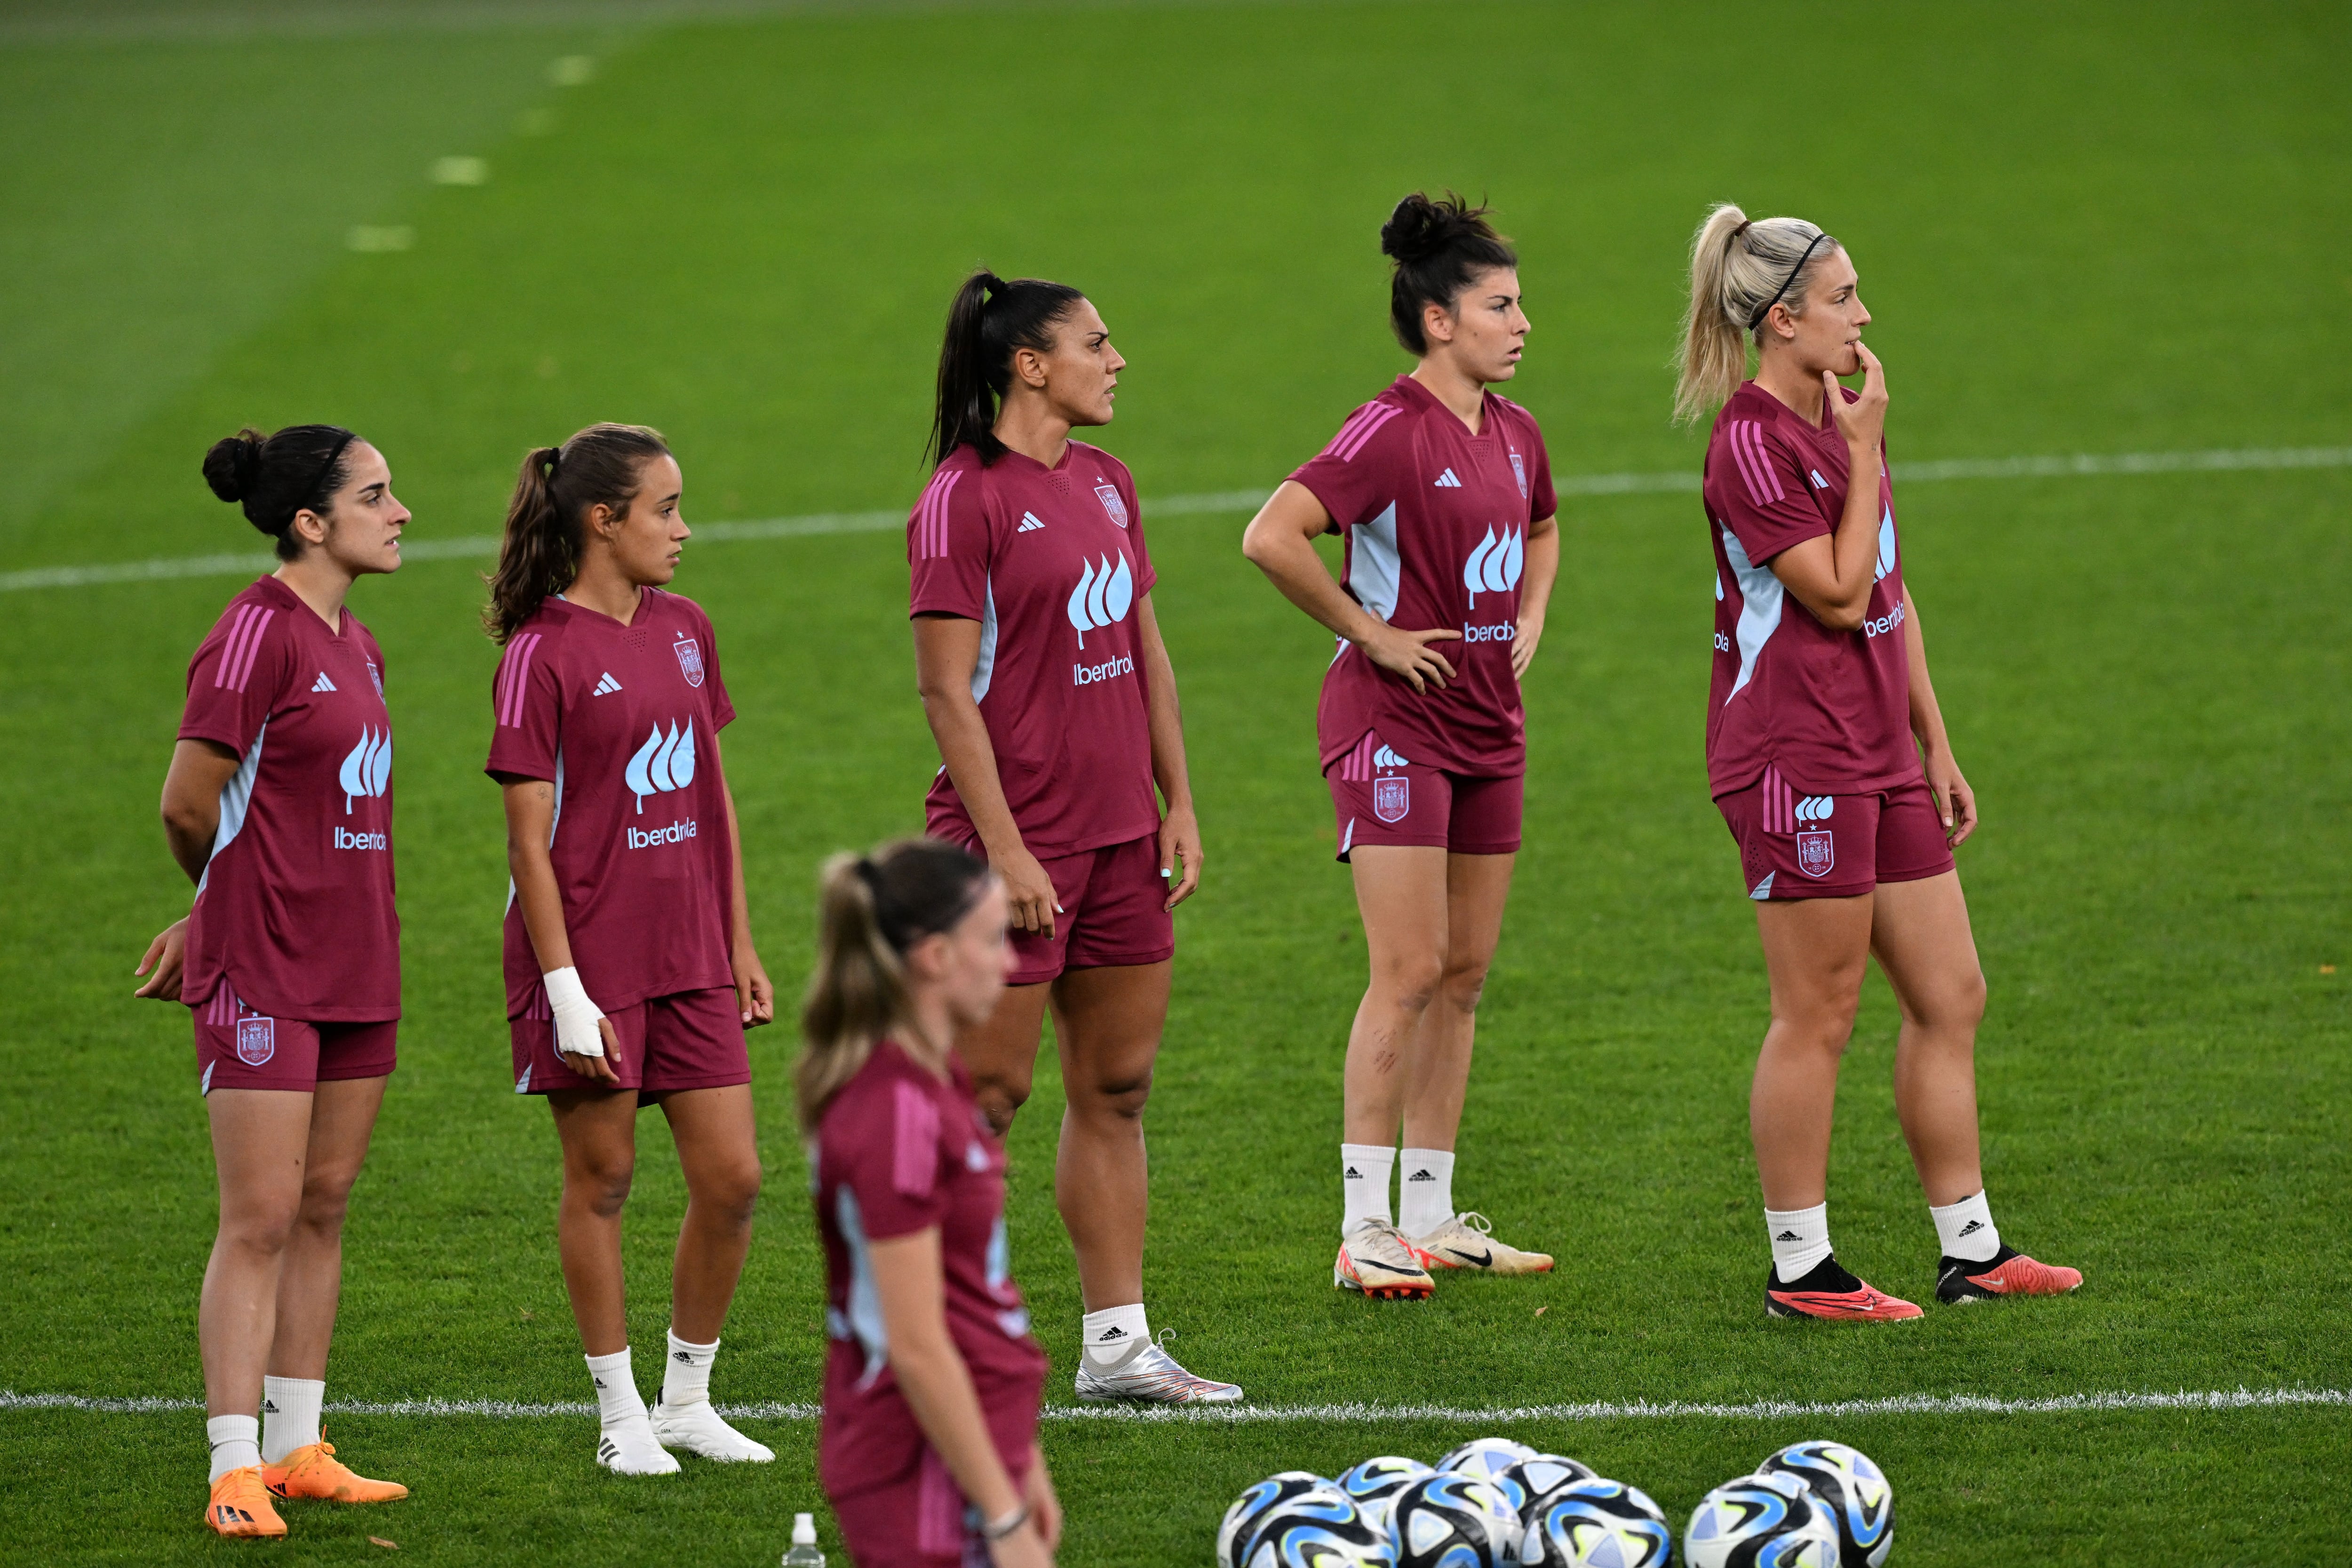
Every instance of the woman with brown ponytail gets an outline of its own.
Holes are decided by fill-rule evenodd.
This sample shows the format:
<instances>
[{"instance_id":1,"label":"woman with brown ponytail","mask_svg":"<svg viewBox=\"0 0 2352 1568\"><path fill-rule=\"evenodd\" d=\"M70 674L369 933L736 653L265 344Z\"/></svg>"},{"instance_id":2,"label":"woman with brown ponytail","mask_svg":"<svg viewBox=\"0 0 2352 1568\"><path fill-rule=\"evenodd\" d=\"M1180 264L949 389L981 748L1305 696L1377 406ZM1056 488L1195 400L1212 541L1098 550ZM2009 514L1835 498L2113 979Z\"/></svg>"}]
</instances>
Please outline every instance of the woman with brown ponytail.
<instances>
[{"instance_id":1,"label":"woman with brown ponytail","mask_svg":"<svg viewBox=\"0 0 2352 1568\"><path fill-rule=\"evenodd\" d=\"M1754 1076L1749 1113L1771 1253L1764 1307L1781 1318L1886 1321L1920 1317L1917 1305L1875 1289L1839 1264L1829 1239L1825 1187L1836 1083L1868 958L1874 953L1902 1008L1894 1078L1897 1110L1940 1242L1936 1296L1946 1304L2074 1290L2079 1271L2044 1265L2003 1244L1987 1202L1980 1163L1973 1047L1987 993L1953 852L1979 825L1976 797L1956 763L1928 671L1918 613L1906 584L1883 437L1888 397L1881 363L1861 340L1868 321L1853 263L1836 238L1796 217L1753 220L1729 203L1715 207L1695 236L1676 416L1692 421L1717 406L1704 466L1703 496L1717 571L1713 682L1705 733L1712 794L1736 842L1770 975L1770 1018ZM1848 392L1836 378L1859 374L1864 388Z\"/></svg>"},{"instance_id":2,"label":"woman with brown ponytail","mask_svg":"<svg viewBox=\"0 0 2352 1568\"><path fill-rule=\"evenodd\" d=\"M1010 1271L1004 1221L1004 1152L974 1097L971 1077L948 1042L990 1021L1018 957L1007 938L1009 900L1002 880L976 858L939 840L900 840L863 858L837 855L824 869L818 959L802 1014L805 1047L796 1072L801 1126L813 1149L814 1200L828 1268L828 1350L819 1458L821 1477L856 1568L1036 1568L1050 1563L1061 1531L1061 1510L1035 1435L1045 1363Z\"/></svg>"},{"instance_id":3,"label":"woman with brown ponytail","mask_svg":"<svg viewBox=\"0 0 2352 1568\"><path fill-rule=\"evenodd\" d=\"M505 969L517 1093L546 1096L563 1147L564 1176L558 1231L562 1267L601 1410L597 1462L620 1474L669 1474L680 1468L664 1445L718 1460L769 1462L773 1452L730 1427L709 1402L709 1372L747 1251L760 1180L745 1030L772 1020L773 992L751 941L735 808L721 769L716 732L733 719L709 619L693 601L667 592L689 531L680 516L681 470L657 431L604 423L526 457L511 502L484 625L505 650L494 684L494 733L486 770L503 785L512 882L505 927ZM659 1104L679 1151L689 1199L674 1265L671 1321L661 1394L649 1413L632 1379L625 1311L620 1217L633 1178L636 1111Z\"/></svg>"}]
</instances>

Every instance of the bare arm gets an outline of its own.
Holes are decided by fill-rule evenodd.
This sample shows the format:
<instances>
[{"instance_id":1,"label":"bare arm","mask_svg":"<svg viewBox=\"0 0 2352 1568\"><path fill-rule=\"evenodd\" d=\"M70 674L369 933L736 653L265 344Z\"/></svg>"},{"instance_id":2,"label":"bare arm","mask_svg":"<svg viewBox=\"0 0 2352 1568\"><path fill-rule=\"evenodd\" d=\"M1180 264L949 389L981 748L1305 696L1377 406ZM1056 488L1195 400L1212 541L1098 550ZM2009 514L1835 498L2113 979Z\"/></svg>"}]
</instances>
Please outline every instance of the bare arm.
<instances>
[{"instance_id":1,"label":"bare arm","mask_svg":"<svg viewBox=\"0 0 2352 1568\"><path fill-rule=\"evenodd\" d=\"M1005 1520L1026 1504L993 1447L968 1367L948 1334L940 1233L934 1226L908 1236L872 1241L869 1253L894 1376L931 1449L940 1457L961 1490L988 1521ZM1003 1568L1051 1563L1034 1506L1031 1521L992 1547L994 1561Z\"/></svg>"},{"instance_id":2,"label":"bare arm","mask_svg":"<svg viewBox=\"0 0 2352 1568\"><path fill-rule=\"evenodd\" d=\"M1832 376L1823 372L1824 396L1849 449L1848 486L1843 511L1834 534L1807 541L1775 555L1768 564L1774 574L1822 625L1842 632L1858 629L1864 620L1875 578L1884 425L1887 398L1881 363L1866 346L1856 344L1866 375L1860 401L1848 405Z\"/></svg>"},{"instance_id":3,"label":"bare arm","mask_svg":"<svg viewBox=\"0 0 2352 1568\"><path fill-rule=\"evenodd\" d=\"M741 841L735 803L722 774L720 784L733 868L732 893L730 918L731 964L742 1022L747 1028L772 1023L774 1016L774 989L758 956L751 934Z\"/></svg>"},{"instance_id":4,"label":"bare arm","mask_svg":"<svg viewBox=\"0 0 2352 1568\"><path fill-rule=\"evenodd\" d=\"M183 739L176 743L163 790L160 809L169 852L192 883L201 882L218 827L220 794L236 775L241 761L230 748L215 742ZM177 1002L184 961L184 916L153 938L133 973L147 979L133 993L138 997Z\"/></svg>"},{"instance_id":5,"label":"bare arm","mask_svg":"<svg viewBox=\"0 0 2352 1568\"><path fill-rule=\"evenodd\" d=\"M553 784L544 780L500 775L508 830L509 868L526 931L542 974L575 967L549 847L554 822L555 795ZM561 1058L570 1069L606 1083L617 1084L617 1075L610 1064L610 1053L618 1047L609 1018L599 1023L608 1055L604 1058L564 1055Z\"/></svg>"},{"instance_id":6,"label":"bare arm","mask_svg":"<svg viewBox=\"0 0 2352 1568\"><path fill-rule=\"evenodd\" d=\"M1556 515L1530 523L1527 531L1520 607L1512 647L1512 664L1515 679L1523 679L1539 644L1559 569L1560 542Z\"/></svg>"},{"instance_id":7,"label":"bare arm","mask_svg":"<svg viewBox=\"0 0 2352 1568\"><path fill-rule=\"evenodd\" d=\"M1378 667L1402 677L1418 694L1433 685L1442 689L1456 674L1450 663L1427 645L1436 641L1461 637L1455 627L1408 632L1392 626L1357 604L1332 578L1312 543L1318 536L1334 531L1333 520L1312 492L1295 481L1285 480L1246 528L1242 551L1291 602L1339 637L1357 646Z\"/></svg>"},{"instance_id":8,"label":"bare arm","mask_svg":"<svg viewBox=\"0 0 2352 1568\"><path fill-rule=\"evenodd\" d=\"M970 688L981 648L981 623L961 617L924 615L912 619L919 688L928 721L951 781L980 837L988 859L1006 886L1013 929L1051 935L1059 909L1049 877L1023 841L1004 795L990 735Z\"/></svg>"},{"instance_id":9,"label":"bare arm","mask_svg":"<svg viewBox=\"0 0 2352 1568\"><path fill-rule=\"evenodd\" d=\"M1137 603L1146 680L1152 768L1166 809L1159 837L1163 879L1181 868L1181 876L1173 877L1165 906L1171 910L1196 890L1202 872L1202 856L1197 816L1190 786L1178 694L1172 664L1159 629L1150 595L1145 594Z\"/></svg>"},{"instance_id":10,"label":"bare arm","mask_svg":"<svg viewBox=\"0 0 2352 1568\"><path fill-rule=\"evenodd\" d=\"M1924 770L1950 846L1956 847L1971 835L1979 824L1978 805L1972 791L1952 755L1948 737L1931 681L1916 606L1906 587L1904 597L1905 634L1909 679L1910 725L1924 752Z\"/></svg>"}]
</instances>

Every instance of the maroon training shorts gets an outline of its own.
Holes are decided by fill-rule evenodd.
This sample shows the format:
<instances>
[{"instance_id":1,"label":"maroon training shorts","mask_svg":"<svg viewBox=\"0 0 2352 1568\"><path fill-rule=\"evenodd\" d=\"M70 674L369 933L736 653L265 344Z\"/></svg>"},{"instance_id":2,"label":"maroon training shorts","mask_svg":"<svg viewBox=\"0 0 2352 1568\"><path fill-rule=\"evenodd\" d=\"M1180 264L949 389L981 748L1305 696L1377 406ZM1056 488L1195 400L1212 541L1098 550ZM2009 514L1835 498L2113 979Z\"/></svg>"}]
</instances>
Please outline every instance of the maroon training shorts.
<instances>
[{"instance_id":1,"label":"maroon training shorts","mask_svg":"<svg viewBox=\"0 0 2352 1568\"><path fill-rule=\"evenodd\" d=\"M244 1005L223 980L209 1001L192 1008L202 1093L226 1088L312 1092L319 1082L386 1077L394 1070L398 1021L308 1022L261 1016Z\"/></svg>"},{"instance_id":2,"label":"maroon training shorts","mask_svg":"<svg viewBox=\"0 0 2352 1568\"><path fill-rule=\"evenodd\" d=\"M967 1503L943 1463L926 1444L918 1465L908 1475L831 1501L854 1568L990 1568L992 1560L975 1510ZM1025 1466L1011 1473L1016 1489L1025 1484Z\"/></svg>"},{"instance_id":3,"label":"maroon training shorts","mask_svg":"<svg viewBox=\"0 0 2352 1568\"><path fill-rule=\"evenodd\" d=\"M1161 878L1157 835L1042 861L1060 904L1052 937L1015 930L1008 934L1017 961L1008 984L1036 984L1053 980L1067 970L1150 964L1171 959L1174 950L1172 915L1165 905L1174 879Z\"/></svg>"},{"instance_id":4,"label":"maroon training shorts","mask_svg":"<svg viewBox=\"0 0 2352 1568\"><path fill-rule=\"evenodd\" d=\"M731 985L657 996L607 1013L618 1042L606 1049L620 1087L650 1094L748 1083L751 1077L738 993ZM613 1087L564 1067L555 1047L555 1027L551 1016L510 1019L512 1058L518 1094L543 1093L559 1089L600 1089Z\"/></svg>"},{"instance_id":5,"label":"maroon training shorts","mask_svg":"<svg viewBox=\"0 0 2352 1568\"><path fill-rule=\"evenodd\" d=\"M1929 789L1922 779L1881 791L1841 795L1811 795L1794 786L1771 766L1756 784L1721 797L1717 802L1739 848L1744 882L1755 900L1849 897L1870 892L1878 884L1923 879L1952 870L1956 866Z\"/></svg>"},{"instance_id":6,"label":"maroon training shorts","mask_svg":"<svg viewBox=\"0 0 2352 1568\"><path fill-rule=\"evenodd\" d=\"M1381 746L1367 761L1352 751L1335 762L1326 774L1336 809L1337 859L1347 863L1354 847L1369 846L1436 847L1465 855L1509 855L1520 848L1524 775L1487 777L1459 774L1405 762Z\"/></svg>"}]
</instances>

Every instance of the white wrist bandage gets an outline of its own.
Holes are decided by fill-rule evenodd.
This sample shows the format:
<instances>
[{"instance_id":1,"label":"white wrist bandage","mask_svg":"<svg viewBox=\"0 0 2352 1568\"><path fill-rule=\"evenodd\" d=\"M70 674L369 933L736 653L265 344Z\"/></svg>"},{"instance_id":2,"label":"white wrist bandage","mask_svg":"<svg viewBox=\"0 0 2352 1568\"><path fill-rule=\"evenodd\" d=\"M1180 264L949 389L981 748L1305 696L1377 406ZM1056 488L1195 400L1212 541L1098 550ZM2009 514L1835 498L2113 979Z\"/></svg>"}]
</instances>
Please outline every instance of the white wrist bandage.
<instances>
[{"instance_id":1,"label":"white wrist bandage","mask_svg":"<svg viewBox=\"0 0 2352 1568\"><path fill-rule=\"evenodd\" d=\"M586 994L575 967L566 967L542 975L556 1026L558 1050L563 1054L586 1058L602 1058L605 1053L599 1024L604 1016Z\"/></svg>"}]
</instances>

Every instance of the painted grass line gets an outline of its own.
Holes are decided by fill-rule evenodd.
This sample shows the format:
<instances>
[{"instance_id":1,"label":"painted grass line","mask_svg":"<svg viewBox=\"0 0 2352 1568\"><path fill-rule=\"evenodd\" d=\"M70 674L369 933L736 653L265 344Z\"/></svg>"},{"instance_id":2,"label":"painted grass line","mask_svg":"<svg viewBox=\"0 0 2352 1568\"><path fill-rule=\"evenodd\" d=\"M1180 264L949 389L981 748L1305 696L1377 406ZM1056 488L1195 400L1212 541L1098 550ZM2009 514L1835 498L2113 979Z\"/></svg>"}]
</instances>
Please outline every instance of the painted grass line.
<instances>
[{"instance_id":1,"label":"painted grass line","mask_svg":"<svg viewBox=\"0 0 2352 1568\"><path fill-rule=\"evenodd\" d=\"M2352 467L2352 447L2310 447L1945 460L1895 465L1895 477L1908 483L1966 479L2113 476L2207 471L2269 471ZM105 564L36 568L0 574L0 592L261 573L275 568L274 556L257 552ZM893 510L830 513L698 525L693 537L705 543L892 531L905 526L906 511ZM1561 476L1555 488L1562 497L1697 491L1701 478L1694 471ZM1152 517L1238 513L1255 510L1270 493L1258 489L1166 497L1143 503ZM497 535L418 540L403 546L406 561L493 557L499 544Z\"/></svg>"},{"instance_id":2,"label":"painted grass line","mask_svg":"<svg viewBox=\"0 0 2352 1568\"><path fill-rule=\"evenodd\" d=\"M1480 1425L1540 1422L1691 1418L1764 1419L1883 1415L1969 1416L2155 1411L2226 1411L2305 1406L2352 1406L2352 1389L2239 1389L2231 1390L2091 1393L2015 1399L1983 1396L1910 1394L1851 1400L1720 1403L1670 1401L1596 1402L1476 1407L1428 1404L1363 1404L1192 1406L1046 1405L1043 1415L1049 1421L1227 1425L1276 1423L1352 1425L1410 1421ZM404 1416L467 1416L506 1419L592 1416L598 1407L588 1402L521 1403L483 1400L422 1399L394 1401L339 1401L325 1405L328 1414ZM26 1394L0 1390L0 1411L52 1409L115 1414L193 1411L201 1400ZM719 1413L731 1419L812 1422L819 1413L814 1405L770 1402L719 1405Z\"/></svg>"}]
</instances>

